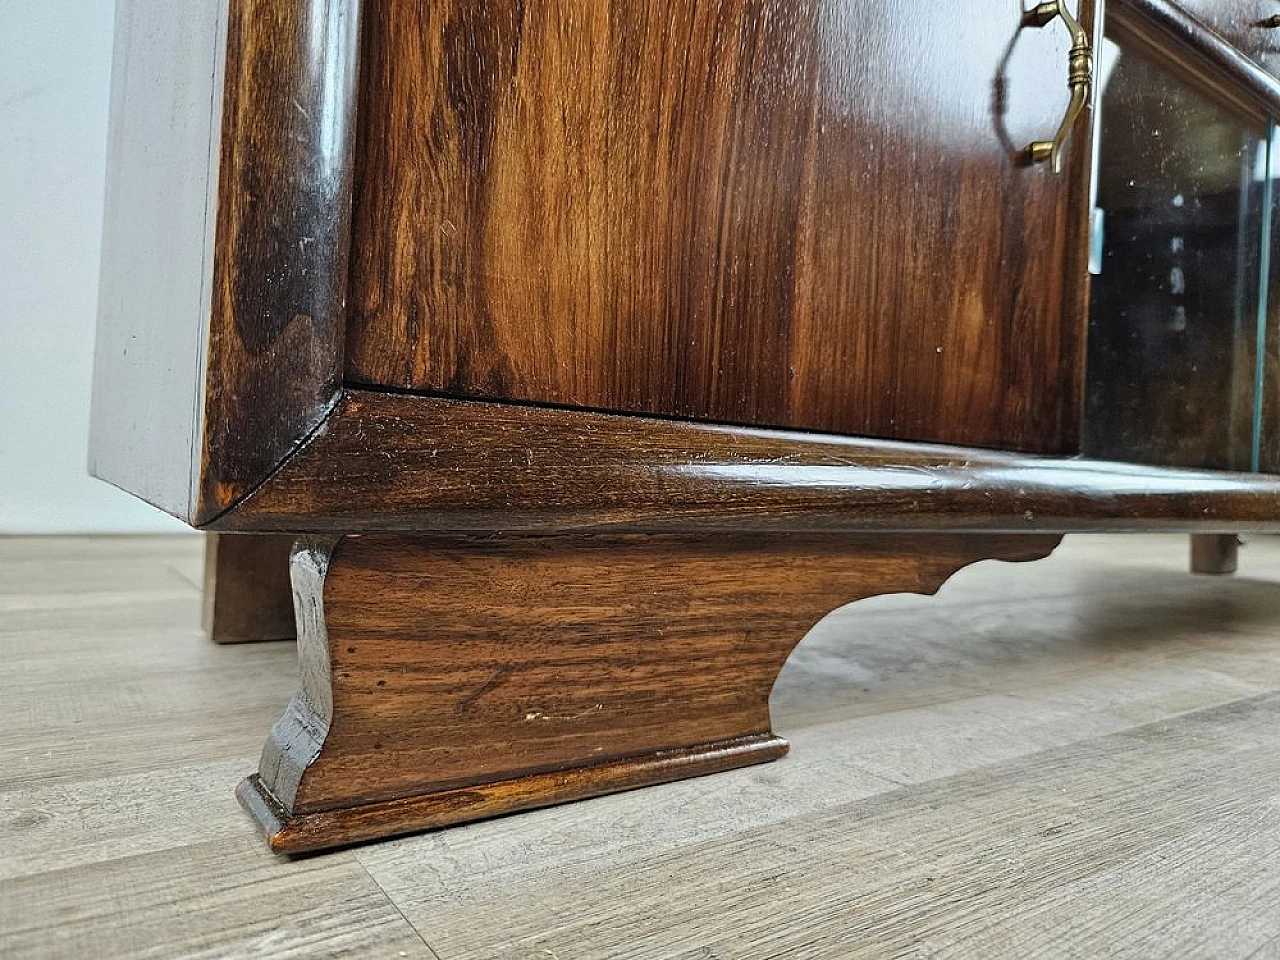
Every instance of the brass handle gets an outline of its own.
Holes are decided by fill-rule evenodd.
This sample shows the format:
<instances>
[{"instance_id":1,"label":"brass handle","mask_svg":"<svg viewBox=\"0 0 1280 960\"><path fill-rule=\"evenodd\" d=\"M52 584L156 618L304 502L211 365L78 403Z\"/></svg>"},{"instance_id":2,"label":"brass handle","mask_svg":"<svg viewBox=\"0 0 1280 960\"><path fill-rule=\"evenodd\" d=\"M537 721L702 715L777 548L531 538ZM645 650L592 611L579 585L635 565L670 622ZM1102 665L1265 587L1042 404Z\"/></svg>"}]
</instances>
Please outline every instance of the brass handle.
<instances>
[{"instance_id":1,"label":"brass handle","mask_svg":"<svg viewBox=\"0 0 1280 960\"><path fill-rule=\"evenodd\" d=\"M1024 25L1041 29L1061 17L1072 38L1068 71L1068 86L1071 92L1071 98L1063 119L1053 139L1033 142L1025 150L1025 157L1033 163L1048 162L1055 175L1062 172L1065 146L1075 125L1091 96L1093 76L1093 53L1088 34L1068 9L1066 0L1050 0L1039 4L1024 15Z\"/></svg>"},{"instance_id":2,"label":"brass handle","mask_svg":"<svg viewBox=\"0 0 1280 960\"><path fill-rule=\"evenodd\" d=\"M1260 26L1267 28L1275 28L1280 27L1280 13L1267 18L1260 23Z\"/></svg>"}]
</instances>

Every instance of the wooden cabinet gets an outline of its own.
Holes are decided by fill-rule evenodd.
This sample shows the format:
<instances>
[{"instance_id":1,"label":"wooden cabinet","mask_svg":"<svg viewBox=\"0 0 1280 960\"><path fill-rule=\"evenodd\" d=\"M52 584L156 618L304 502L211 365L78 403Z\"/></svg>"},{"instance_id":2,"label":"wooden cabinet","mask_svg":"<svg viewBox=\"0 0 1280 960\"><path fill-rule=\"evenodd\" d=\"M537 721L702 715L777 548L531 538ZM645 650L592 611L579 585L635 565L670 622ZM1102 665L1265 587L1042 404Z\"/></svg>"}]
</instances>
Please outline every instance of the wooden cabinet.
<instances>
[{"instance_id":1,"label":"wooden cabinet","mask_svg":"<svg viewBox=\"0 0 1280 960\"><path fill-rule=\"evenodd\" d=\"M768 688L804 629L837 604L888 591L929 591L970 561L1043 557L1065 531L1159 529L1211 534L1280 527L1280 478L1132 464L1126 444L1082 460L1089 329L1087 264L1093 167L1091 82L1101 7L1048 4L971 0L943 5L754 2L237 0L120 2L92 458L95 472L202 528L227 534L297 534L291 564L302 665L301 690L275 728L242 797L282 851L315 849L776 758L786 747L769 729ZM1209 101L1256 124L1280 98L1256 51L1243 53L1179 8L1133 0L1115 22L1148 51L1191 49ZM1061 157L1039 146L1061 130Z\"/></svg>"}]
</instances>

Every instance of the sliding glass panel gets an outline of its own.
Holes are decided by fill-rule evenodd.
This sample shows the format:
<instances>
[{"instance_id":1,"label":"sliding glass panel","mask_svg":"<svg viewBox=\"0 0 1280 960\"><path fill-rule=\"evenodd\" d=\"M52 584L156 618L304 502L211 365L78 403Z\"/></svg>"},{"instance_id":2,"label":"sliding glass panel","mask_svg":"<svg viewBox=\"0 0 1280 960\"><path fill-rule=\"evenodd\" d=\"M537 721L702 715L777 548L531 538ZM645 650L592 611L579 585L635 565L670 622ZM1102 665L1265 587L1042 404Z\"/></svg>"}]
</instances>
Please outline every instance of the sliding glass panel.
<instances>
[{"instance_id":1,"label":"sliding glass panel","mask_svg":"<svg viewBox=\"0 0 1280 960\"><path fill-rule=\"evenodd\" d=\"M1265 195L1270 213L1264 224L1264 261L1268 266L1269 279L1264 296L1265 310L1260 314L1257 332L1259 351L1257 362L1258 385L1255 400L1255 469L1280 474L1280 258L1276 230L1280 228L1280 149L1280 132L1274 122L1270 126L1270 133Z\"/></svg>"},{"instance_id":2,"label":"sliding glass panel","mask_svg":"<svg viewBox=\"0 0 1280 960\"><path fill-rule=\"evenodd\" d=\"M1102 458L1207 468L1252 469L1258 463L1261 403L1257 344L1260 319L1265 323L1269 271L1263 270L1271 195L1269 136L1206 98L1166 70L1109 43L1102 56L1101 138L1098 177L1098 273L1093 282L1085 438L1086 454Z\"/></svg>"}]
</instances>

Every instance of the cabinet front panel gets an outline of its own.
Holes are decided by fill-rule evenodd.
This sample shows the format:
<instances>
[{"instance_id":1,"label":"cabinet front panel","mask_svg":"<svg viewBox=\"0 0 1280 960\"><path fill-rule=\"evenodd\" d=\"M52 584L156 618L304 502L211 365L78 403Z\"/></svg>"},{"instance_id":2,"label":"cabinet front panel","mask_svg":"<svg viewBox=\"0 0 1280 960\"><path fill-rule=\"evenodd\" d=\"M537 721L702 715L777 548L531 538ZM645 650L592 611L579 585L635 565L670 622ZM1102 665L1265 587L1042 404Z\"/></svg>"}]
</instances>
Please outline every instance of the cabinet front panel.
<instances>
[{"instance_id":1,"label":"cabinet front panel","mask_svg":"<svg viewBox=\"0 0 1280 960\"><path fill-rule=\"evenodd\" d=\"M1075 451L1082 403L1088 160L1087 116L1077 127L1062 175L1019 161L1022 147L1055 131L1066 108L1068 35L1062 23L1020 29L1021 0L963 0L946 4L679 0L386 0L366 5L347 370L349 381L447 394L1051 452Z\"/></svg>"}]
</instances>

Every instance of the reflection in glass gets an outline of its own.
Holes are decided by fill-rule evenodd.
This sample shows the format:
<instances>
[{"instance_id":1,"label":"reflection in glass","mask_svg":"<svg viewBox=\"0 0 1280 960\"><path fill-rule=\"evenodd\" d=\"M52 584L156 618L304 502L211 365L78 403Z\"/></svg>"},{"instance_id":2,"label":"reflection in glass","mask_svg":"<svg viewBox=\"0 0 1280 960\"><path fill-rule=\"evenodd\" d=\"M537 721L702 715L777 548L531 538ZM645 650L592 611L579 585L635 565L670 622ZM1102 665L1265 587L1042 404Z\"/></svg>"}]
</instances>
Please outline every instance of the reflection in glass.
<instances>
[{"instance_id":1,"label":"reflection in glass","mask_svg":"<svg viewBox=\"0 0 1280 960\"><path fill-rule=\"evenodd\" d=\"M1085 445L1089 456L1194 467L1257 470L1261 429L1259 323L1266 319L1268 243L1271 179L1270 138L1162 69L1124 50L1106 80L1101 103L1101 141L1097 188L1104 232L1091 306Z\"/></svg>"}]
</instances>

